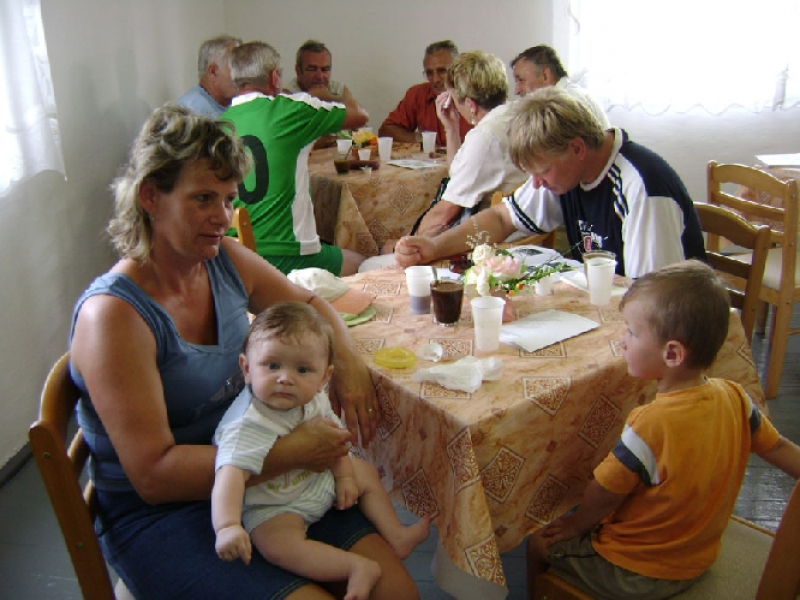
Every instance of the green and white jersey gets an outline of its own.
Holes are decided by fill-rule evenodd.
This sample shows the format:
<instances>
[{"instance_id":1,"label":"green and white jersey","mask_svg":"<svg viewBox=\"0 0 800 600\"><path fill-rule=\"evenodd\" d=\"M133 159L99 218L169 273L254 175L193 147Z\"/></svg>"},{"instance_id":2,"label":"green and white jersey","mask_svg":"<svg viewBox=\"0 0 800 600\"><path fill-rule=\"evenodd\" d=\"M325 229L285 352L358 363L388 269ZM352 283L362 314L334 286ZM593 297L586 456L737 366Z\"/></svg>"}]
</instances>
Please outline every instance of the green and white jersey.
<instances>
[{"instance_id":1,"label":"green and white jersey","mask_svg":"<svg viewBox=\"0 0 800 600\"><path fill-rule=\"evenodd\" d=\"M252 155L254 167L239 186L239 195L233 205L246 207L250 215L259 253L263 256L301 256L317 254L321 248L309 189L308 158L314 141L323 135L335 133L341 129L346 113L344 106L338 103L323 102L305 93L286 95L267 96L259 93L249 93L235 98L230 108L221 115L219 119L231 121Z\"/></svg>"}]
</instances>

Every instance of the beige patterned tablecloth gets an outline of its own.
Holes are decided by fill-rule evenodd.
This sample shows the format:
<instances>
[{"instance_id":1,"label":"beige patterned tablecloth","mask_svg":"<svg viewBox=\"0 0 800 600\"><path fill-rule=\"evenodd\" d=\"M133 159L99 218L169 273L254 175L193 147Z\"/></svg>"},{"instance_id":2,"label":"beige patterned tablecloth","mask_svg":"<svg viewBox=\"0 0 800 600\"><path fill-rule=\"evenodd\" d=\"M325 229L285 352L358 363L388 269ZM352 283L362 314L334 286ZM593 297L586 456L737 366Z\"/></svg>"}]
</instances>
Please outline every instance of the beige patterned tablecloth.
<instances>
[{"instance_id":1,"label":"beige patterned tablecloth","mask_svg":"<svg viewBox=\"0 0 800 600\"><path fill-rule=\"evenodd\" d=\"M413 382L412 375L419 369L435 365L420 358L414 368L396 370L375 365L371 355L381 347L402 346L417 352L430 341L442 344L447 362L476 353L469 303L465 300L460 323L452 329L433 324L431 315L415 315L410 310L403 271L397 266L346 277L351 287L375 294L376 319L351 330L357 346L372 370L381 405L383 419L376 439L363 454L378 468L384 483L394 498L418 515L432 515L448 559L463 573L491 583L504 592L507 586L499 554L515 547L529 534L576 504L594 468L615 445L629 410L653 399L656 385L629 377L618 343L625 331L614 297L610 305L599 309L588 302L588 294L560 282L552 296L521 295L512 300L517 317L552 308L578 314L601 323L599 328L530 354L502 343L495 355L503 359L503 379L485 383L473 394L450 390L436 384ZM764 397L738 315L732 312L730 332L710 375L739 381L766 413Z\"/></svg>"},{"instance_id":2,"label":"beige patterned tablecloth","mask_svg":"<svg viewBox=\"0 0 800 600\"><path fill-rule=\"evenodd\" d=\"M437 166L416 170L385 164L370 173L355 169L346 174L337 174L333 162L335 148L312 150L309 160L310 186L314 207L318 234L323 240L341 247L353 250L365 256L375 256L387 240L397 238L408 233L416 220L429 205L447 171L444 157L439 158ZM428 158L419 151L419 144L394 144L392 158ZM377 160L377 150L373 149L372 158Z\"/></svg>"}]
</instances>

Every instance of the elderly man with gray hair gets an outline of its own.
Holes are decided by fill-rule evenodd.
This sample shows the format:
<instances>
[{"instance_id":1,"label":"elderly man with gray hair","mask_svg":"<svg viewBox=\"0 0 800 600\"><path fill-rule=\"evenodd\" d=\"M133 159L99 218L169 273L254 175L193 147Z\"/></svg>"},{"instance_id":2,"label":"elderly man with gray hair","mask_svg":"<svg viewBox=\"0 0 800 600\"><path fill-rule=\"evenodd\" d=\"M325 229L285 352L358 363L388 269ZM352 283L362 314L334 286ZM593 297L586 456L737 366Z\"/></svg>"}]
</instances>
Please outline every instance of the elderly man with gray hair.
<instances>
[{"instance_id":1,"label":"elderly man with gray hair","mask_svg":"<svg viewBox=\"0 0 800 600\"><path fill-rule=\"evenodd\" d=\"M369 116L356 102L324 102L305 93L286 95L280 93L282 89L280 56L271 45L261 42L250 42L235 48L231 54L231 74L238 91L230 108L220 117L231 122L253 156L254 168L239 186L239 195L233 204L246 207L250 214L258 253L285 274L295 269L314 267L325 269L338 276L354 274L364 258L358 253L321 242L316 230L316 222L309 190L308 157L314 142L321 136L364 126Z\"/></svg>"},{"instance_id":2,"label":"elderly man with gray hair","mask_svg":"<svg viewBox=\"0 0 800 600\"><path fill-rule=\"evenodd\" d=\"M230 50L242 43L241 39L226 35L222 35L204 42L200 47L198 59L198 72L199 82L177 100L178 104L185 106L197 113L213 117L218 117L229 106L232 99L236 94L236 89L231 79L229 61Z\"/></svg>"},{"instance_id":3,"label":"elderly man with gray hair","mask_svg":"<svg viewBox=\"0 0 800 600\"><path fill-rule=\"evenodd\" d=\"M511 61L511 65L515 83L515 92L518 96L523 97L537 89L553 86L565 92L585 104L592 112L605 130L610 127L608 118L600 104L582 87L570 80L555 50L547 45L538 45L525 50Z\"/></svg>"}]
</instances>

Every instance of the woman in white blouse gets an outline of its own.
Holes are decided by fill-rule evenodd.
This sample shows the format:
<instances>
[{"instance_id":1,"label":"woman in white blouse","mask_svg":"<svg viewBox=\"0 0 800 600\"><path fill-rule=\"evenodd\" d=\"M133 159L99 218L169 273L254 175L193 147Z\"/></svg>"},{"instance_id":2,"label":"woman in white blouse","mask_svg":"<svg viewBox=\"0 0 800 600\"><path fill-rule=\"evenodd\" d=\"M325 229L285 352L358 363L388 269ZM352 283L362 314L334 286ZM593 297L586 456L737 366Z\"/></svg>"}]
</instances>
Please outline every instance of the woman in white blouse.
<instances>
[{"instance_id":1,"label":"woman in white blouse","mask_svg":"<svg viewBox=\"0 0 800 600\"><path fill-rule=\"evenodd\" d=\"M447 158L450 178L441 201L434 205L421 220L416 235L435 236L461 221L462 218L488 205L489 198L497 190L505 192L512 190L525 181L526 174L514 166L509 155L508 126L510 115L506 102L508 95L508 80L503 62L495 55L480 51L461 53L449 67L446 77L446 90L436 98L437 114L445 129L447 140ZM461 143L459 115L475 126Z\"/></svg>"}]
</instances>

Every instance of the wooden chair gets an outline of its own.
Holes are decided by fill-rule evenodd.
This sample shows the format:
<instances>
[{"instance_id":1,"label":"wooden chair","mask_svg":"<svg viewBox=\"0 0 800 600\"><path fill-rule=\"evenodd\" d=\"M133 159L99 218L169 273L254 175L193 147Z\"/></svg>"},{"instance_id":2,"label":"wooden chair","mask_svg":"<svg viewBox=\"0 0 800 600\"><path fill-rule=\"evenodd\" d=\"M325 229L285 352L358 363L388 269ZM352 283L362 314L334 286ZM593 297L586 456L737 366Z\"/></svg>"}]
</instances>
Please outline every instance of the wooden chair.
<instances>
[{"instance_id":1,"label":"wooden chair","mask_svg":"<svg viewBox=\"0 0 800 600\"><path fill-rule=\"evenodd\" d=\"M511 246L524 245L536 245L552 249L556 248L556 230L550 232L520 237L515 234L506 239L505 243ZM497 190L491 197L490 206L494 206L500 203L505 195L509 195Z\"/></svg>"},{"instance_id":2,"label":"wooden chair","mask_svg":"<svg viewBox=\"0 0 800 600\"><path fill-rule=\"evenodd\" d=\"M769 338L769 351L768 366L764 384L766 398L774 398L778 389L789 335L800 330L792 330L790 326L794 303L800 300L800 279L797 242L798 236L798 187L796 181L782 181L768 173L748 166L718 163L711 161L708 166L708 204L724 206L740 214L749 221L770 225L772 247L768 253L760 298L771 306L772 314ZM722 191L722 184L737 185L737 192ZM745 254L740 259L749 260L751 255Z\"/></svg>"},{"instance_id":3,"label":"wooden chair","mask_svg":"<svg viewBox=\"0 0 800 600\"><path fill-rule=\"evenodd\" d=\"M704 575L688 590L673 597L680 600L702 600L724 598L728 600L795 600L800 592L800 546L797 542L800 537L800 481L791 494L776 534L739 517L732 516L722 538L722 546L716 561ZM551 570L538 576L536 580L537 600L585 600L593 598L580 588L577 581L567 579L556 571Z\"/></svg>"},{"instance_id":4,"label":"wooden chair","mask_svg":"<svg viewBox=\"0 0 800 600\"><path fill-rule=\"evenodd\" d=\"M97 510L95 491L91 481L81 490L80 478L90 453L80 428L68 439L70 425L80 393L70 377L68 366L69 354L64 354L54 365L45 382L41 397L39 418L29 429L29 441L66 544L84 598L95 600L134 599L122 581L114 588L94 527L94 521Z\"/></svg>"},{"instance_id":5,"label":"wooden chair","mask_svg":"<svg viewBox=\"0 0 800 600\"><path fill-rule=\"evenodd\" d=\"M748 344L752 341L752 334L755 323L765 266L770 244L770 231L767 225L754 225L739 215L723 207L706 204L696 204L695 208L700 220L702 230L708 234L706 249L707 260L712 267L721 273L721 277L729 291L732 305L740 310L743 327ZM749 263L720 252L720 237L726 239L739 247L751 250L752 259Z\"/></svg>"},{"instance_id":6,"label":"wooden chair","mask_svg":"<svg viewBox=\"0 0 800 600\"><path fill-rule=\"evenodd\" d=\"M245 207L239 207L234 210L232 220L231 227L237 231L237 238L240 243L254 252L257 252L257 246L253 231L249 213Z\"/></svg>"}]
</instances>

